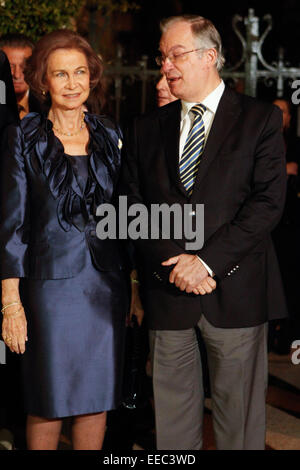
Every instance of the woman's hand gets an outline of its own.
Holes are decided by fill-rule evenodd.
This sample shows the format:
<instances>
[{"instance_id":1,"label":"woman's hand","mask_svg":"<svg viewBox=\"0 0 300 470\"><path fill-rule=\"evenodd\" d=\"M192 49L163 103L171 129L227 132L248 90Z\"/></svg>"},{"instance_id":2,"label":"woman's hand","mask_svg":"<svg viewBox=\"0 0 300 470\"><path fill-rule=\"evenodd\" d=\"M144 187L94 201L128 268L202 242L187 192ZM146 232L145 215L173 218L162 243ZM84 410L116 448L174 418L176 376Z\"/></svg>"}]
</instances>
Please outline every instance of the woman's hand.
<instances>
[{"instance_id":1,"label":"woman's hand","mask_svg":"<svg viewBox=\"0 0 300 470\"><path fill-rule=\"evenodd\" d=\"M138 324L141 325L144 315L144 311L140 298L139 293L134 290L134 294L132 290L131 303L129 317L129 324L131 320L133 315L135 315L137 319Z\"/></svg>"},{"instance_id":2,"label":"woman's hand","mask_svg":"<svg viewBox=\"0 0 300 470\"><path fill-rule=\"evenodd\" d=\"M144 315L144 310L141 301L139 293L139 283L137 279L137 273L134 269L131 274L131 302L128 323L130 324L133 315L135 315L137 319L138 324L141 325Z\"/></svg>"},{"instance_id":3,"label":"woman's hand","mask_svg":"<svg viewBox=\"0 0 300 470\"><path fill-rule=\"evenodd\" d=\"M19 278L9 278L2 281L2 311L3 315L2 328L2 336L5 343L9 348L13 352L24 354L25 350L25 342L28 340L27 335L27 325L25 313L20 299L19 290Z\"/></svg>"},{"instance_id":4,"label":"woman's hand","mask_svg":"<svg viewBox=\"0 0 300 470\"><path fill-rule=\"evenodd\" d=\"M5 343L9 348L11 352L14 352L23 354L25 351L25 342L28 340L27 335L27 323L24 309L22 305L20 305L17 313L12 313L8 310L13 307L11 307L4 312L2 324L2 336ZM16 308L13 309L16 311Z\"/></svg>"}]
</instances>

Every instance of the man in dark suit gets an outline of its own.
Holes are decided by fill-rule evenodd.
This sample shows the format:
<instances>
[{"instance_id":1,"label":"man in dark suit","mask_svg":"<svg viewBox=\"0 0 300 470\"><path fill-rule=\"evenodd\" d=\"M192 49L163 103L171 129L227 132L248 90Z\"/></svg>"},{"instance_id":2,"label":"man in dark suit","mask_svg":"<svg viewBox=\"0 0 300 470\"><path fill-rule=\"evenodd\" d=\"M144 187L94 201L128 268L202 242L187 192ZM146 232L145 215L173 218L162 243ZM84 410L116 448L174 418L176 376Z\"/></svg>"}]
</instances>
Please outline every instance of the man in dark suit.
<instances>
[{"instance_id":1,"label":"man in dark suit","mask_svg":"<svg viewBox=\"0 0 300 470\"><path fill-rule=\"evenodd\" d=\"M187 222L191 221L194 231L197 226L197 204L204 204L204 244L201 249L187 250L186 236L156 239L142 238L135 241L142 265L141 273L145 291L145 310L149 323L152 360L157 444L158 449L200 449L202 444L203 393L200 358L194 326L198 325L206 345L211 385L213 421L217 449L265 449L265 398L267 383L267 355L266 340L268 319L286 316L286 307L276 258L271 240L270 233L280 218L284 203L285 183L284 150L281 132L281 113L276 107L236 93L225 86L219 75L223 62L220 36L211 21L190 15L168 19L162 24L161 55L157 60L167 78L171 92L178 100L136 120L128 138L121 193L128 195L128 204L143 203L150 211L154 204L177 204L183 209L188 206Z\"/></svg>"}]
</instances>

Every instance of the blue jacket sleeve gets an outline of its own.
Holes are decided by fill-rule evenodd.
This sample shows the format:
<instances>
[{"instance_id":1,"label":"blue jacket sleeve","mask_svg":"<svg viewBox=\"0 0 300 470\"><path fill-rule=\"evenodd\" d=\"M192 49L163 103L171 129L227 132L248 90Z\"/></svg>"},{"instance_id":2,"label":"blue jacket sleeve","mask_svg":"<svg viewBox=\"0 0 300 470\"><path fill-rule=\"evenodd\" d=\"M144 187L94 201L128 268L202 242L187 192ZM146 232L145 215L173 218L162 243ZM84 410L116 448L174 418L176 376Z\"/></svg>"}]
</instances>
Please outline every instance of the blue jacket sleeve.
<instances>
[{"instance_id":1,"label":"blue jacket sleeve","mask_svg":"<svg viewBox=\"0 0 300 470\"><path fill-rule=\"evenodd\" d=\"M28 268L27 254L28 240L29 216L27 182L23 151L23 135L19 125L10 125L4 132L1 141L0 172L0 271L1 279L12 278L26 277Z\"/></svg>"}]
</instances>

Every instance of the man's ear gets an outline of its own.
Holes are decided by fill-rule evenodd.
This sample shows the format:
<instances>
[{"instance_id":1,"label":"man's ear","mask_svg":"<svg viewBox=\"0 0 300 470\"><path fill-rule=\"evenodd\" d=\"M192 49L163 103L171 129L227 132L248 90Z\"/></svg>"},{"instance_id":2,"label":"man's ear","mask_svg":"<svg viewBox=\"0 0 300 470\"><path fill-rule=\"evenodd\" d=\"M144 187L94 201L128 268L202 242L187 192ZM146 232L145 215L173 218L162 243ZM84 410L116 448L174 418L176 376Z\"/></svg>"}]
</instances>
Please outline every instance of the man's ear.
<instances>
[{"instance_id":1,"label":"man's ear","mask_svg":"<svg viewBox=\"0 0 300 470\"><path fill-rule=\"evenodd\" d=\"M211 48L205 51L205 62L207 66L211 66L216 64L217 60L217 52L215 48Z\"/></svg>"}]
</instances>

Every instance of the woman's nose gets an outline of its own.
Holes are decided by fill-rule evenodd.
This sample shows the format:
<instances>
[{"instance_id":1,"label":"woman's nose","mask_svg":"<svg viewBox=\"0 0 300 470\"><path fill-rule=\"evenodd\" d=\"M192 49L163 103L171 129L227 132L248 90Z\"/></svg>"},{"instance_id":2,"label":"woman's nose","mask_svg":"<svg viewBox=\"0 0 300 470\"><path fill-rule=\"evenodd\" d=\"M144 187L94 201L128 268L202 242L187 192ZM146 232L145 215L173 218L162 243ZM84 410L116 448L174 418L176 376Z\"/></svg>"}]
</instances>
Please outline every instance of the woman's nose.
<instances>
[{"instance_id":1,"label":"woman's nose","mask_svg":"<svg viewBox=\"0 0 300 470\"><path fill-rule=\"evenodd\" d=\"M76 87L76 80L74 76L70 75L68 78L68 84L67 82L68 87L72 89Z\"/></svg>"}]
</instances>

